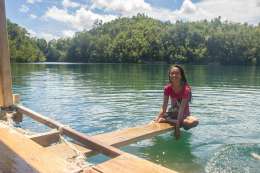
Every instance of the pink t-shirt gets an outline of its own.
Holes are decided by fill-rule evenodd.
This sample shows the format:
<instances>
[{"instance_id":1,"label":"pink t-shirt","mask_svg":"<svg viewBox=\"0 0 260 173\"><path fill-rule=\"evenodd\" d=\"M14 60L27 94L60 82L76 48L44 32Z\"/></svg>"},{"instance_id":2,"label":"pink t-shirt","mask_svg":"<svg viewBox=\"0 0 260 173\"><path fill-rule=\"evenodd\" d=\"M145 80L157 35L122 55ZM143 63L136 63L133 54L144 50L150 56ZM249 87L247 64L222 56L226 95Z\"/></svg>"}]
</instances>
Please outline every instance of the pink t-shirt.
<instances>
[{"instance_id":1,"label":"pink t-shirt","mask_svg":"<svg viewBox=\"0 0 260 173\"><path fill-rule=\"evenodd\" d=\"M173 88L171 84L167 84L164 88L164 95L169 96L170 96L171 100L171 105L174 109L175 111L179 111L179 108L181 104L182 99L188 99L189 101L191 94L191 89L189 85L187 84L184 85L182 90L180 92L176 93ZM190 115L189 104L189 102L186 103L184 110L184 117L186 117Z\"/></svg>"}]
</instances>

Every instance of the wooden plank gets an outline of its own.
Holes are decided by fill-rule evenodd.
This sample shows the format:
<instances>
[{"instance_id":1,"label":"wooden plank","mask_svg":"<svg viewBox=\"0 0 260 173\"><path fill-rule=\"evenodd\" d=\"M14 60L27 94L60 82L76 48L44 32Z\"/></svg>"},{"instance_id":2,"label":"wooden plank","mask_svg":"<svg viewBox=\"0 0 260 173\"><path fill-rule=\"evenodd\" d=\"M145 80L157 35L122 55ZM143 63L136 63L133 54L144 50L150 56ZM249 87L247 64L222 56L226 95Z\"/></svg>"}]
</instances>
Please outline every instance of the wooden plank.
<instances>
[{"instance_id":1,"label":"wooden plank","mask_svg":"<svg viewBox=\"0 0 260 173\"><path fill-rule=\"evenodd\" d=\"M86 156L90 156L92 154L98 154L96 152L92 150L87 148L87 146L85 146L79 143L71 142L70 142L78 151L86 155Z\"/></svg>"},{"instance_id":2,"label":"wooden plank","mask_svg":"<svg viewBox=\"0 0 260 173\"><path fill-rule=\"evenodd\" d=\"M128 128L112 132L108 133L106 133L94 136L95 139L106 141L107 144L114 146L119 147L133 143L139 140L141 140L153 137L154 136L173 130L173 126L168 124L169 123L151 123L147 125L137 126L139 127Z\"/></svg>"},{"instance_id":3,"label":"wooden plank","mask_svg":"<svg viewBox=\"0 0 260 173\"><path fill-rule=\"evenodd\" d=\"M75 130L68 127L64 127L63 129L62 127L62 133L81 143L85 145L91 149L95 151L98 151L108 156L112 157L116 157L124 153L124 152L116 148L106 144L107 143L103 143L102 140L99 140L94 138L90 136L88 136L82 133L78 132Z\"/></svg>"},{"instance_id":4,"label":"wooden plank","mask_svg":"<svg viewBox=\"0 0 260 173\"><path fill-rule=\"evenodd\" d=\"M111 146L119 147L130 144L131 143L148 138L161 134L170 130L172 130L172 126L166 123L151 123L151 124L120 130L114 132L106 133L94 136L93 135L93 139L102 140L106 142L106 144L113 145ZM62 157L68 157L66 158L72 157L75 153L68 145L64 143L60 143L62 144L53 145L45 149L55 152L56 149L58 155L63 150ZM81 145L74 143L69 143L72 145L79 151L87 156L89 156L97 153L90 149L89 149L83 145Z\"/></svg>"},{"instance_id":5,"label":"wooden plank","mask_svg":"<svg viewBox=\"0 0 260 173\"><path fill-rule=\"evenodd\" d=\"M33 111L27 108L20 105L16 106L17 111L26 115L29 115L30 117L51 127L59 129L62 133L79 142L86 146L93 151L88 150L84 153L88 154L91 152L100 152L108 156L112 157L116 157L125 153L120 150L116 148L110 145L117 146L117 147L129 144L136 141L154 136L165 132L170 130L174 127L166 123L153 123L146 125L138 127L130 128L117 131L103 134L92 137L81 133L74 130L68 127L63 126L62 124ZM106 143L101 142L105 141Z\"/></svg>"},{"instance_id":6,"label":"wooden plank","mask_svg":"<svg viewBox=\"0 0 260 173\"><path fill-rule=\"evenodd\" d=\"M4 0L0 0L0 107L9 107L13 105L12 90L12 79L11 75L10 58L9 50L8 45L8 41L6 25L5 5L5 1Z\"/></svg>"},{"instance_id":7,"label":"wooden plank","mask_svg":"<svg viewBox=\"0 0 260 173\"><path fill-rule=\"evenodd\" d=\"M8 127L4 127L3 128L1 124L0 131L0 150L1 156L0 163L1 171L13 173L26 173L30 172L32 173L36 172L47 173L59 173L68 172L72 168L70 164L65 160L54 154L45 150L39 145L18 132ZM2 165L4 167L4 171L3 169Z\"/></svg>"},{"instance_id":8,"label":"wooden plank","mask_svg":"<svg viewBox=\"0 0 260 173\"><path fill-rule=\"evenodd\" d=\"M115 148L110 146L110 145L118 147L125 145L144 139L172 130L174 127L166 123L153 123L145 125L138 127L130 128L117 131L103 134L92 137L78 132L55 121L31 110L21 105L16 106L17 111L24 114L29 116L33 119L46 125L52 128L56 128L62 131L62 133L81 143L94 151L98 151L112 157L115 157L123 153L121 151ZM100 142L104 141L107 143ZM87 154L89 153L84 153Z\"/></svg>"},{"instance_id":9,"label":"wooden plank","mask_svg":"<svg viewBox=\"0 0 260 173\"><path fill-rule=\"evenodd\" d=\"M13 104L17 104L21 102L20 101L21 99L19 94L13 94Z\"/></svg>"},{"instance_id":10,"label":"wooden plank","mask_svg":"<svg viewBox=\"0 0 260 173\"><path fill-rule=\"evenodd\" d=\"M56 130L54 130L44 133L42 133L30 136L29 137L30 139L44 147L50 146L51 144L56 143L60 140L60 132Z\"/></svg>"},{"instance_id":11,"label":"wooden plank","mask_svg":"<svg viewBox=\"0 0 260 173\"><path fill-rule=\"evenodd\" d=\"M48 147L44 148L47 151L55 154L62 158L67 159L73 158L77 156L77 153L65 143L61 143L53 145L52 145Z\"/></svg>"},{"instance_id":12,"label":"wooden plank","mask_svg":"<svg viewBox=\"0 0 260 173\"><path fill-rule=\"evenodd\" d=\"M92 168L100 172L107 173L116 173L114 172L123 173L177 173L174 171L156 164L151 162L137 157L129 154L125 154L123 155L122 155L95 166Z\"/></svg>"},{"instance_id":13,"label":"wooden plank","mask_svg":"<svg viewBox=\"0 0 260 173\"><path fill-rule=\"evenodd\" d=\"M75 146L75 149L83 154L86 153L90 153L93 151L89 149L80 145L70 142L67 141L67 143L64 142L49 146L50 147L43 148L47 151L51 151L52 153L56 153L56 155L58 155L63 158L65 159L72 158L73 158L78 155L74 149ZM72 145L73 147L73 148L71 147Z\"/></svg>"},{"instance_id":14,"label":"wooden plank","mask_svg":"<svg viewBox=\"0 0 260 173\"><path fill-rule=\"evenodd\" d=\"M59 130L61 133L85 145L94 151L97 151L102 153L108 156L113 157L119 156L120 154L125 153L120 150L105 143L101 142L101 140L94 139L94 138L85 134L78 132L75 130L71 128L65 126L60 123L49 118L33 111L25 107L20 105L16 105L15 107L17 111L21 113L29 116L33 119L46 125L52 128L60 129Z\"/></svg>"},{"instance_id":15,"label":"wooden plank","mask_svg":"<svg viewBox=\"0 0 260 173\"><path fill-rule=\"evenodd\" d=\"M41 123L51 128L55 128L58 129L63 126L62 124L49 118L38 113L25 107L21 105L17 105L14 107L18 110L16 111L19 112L30 117L36 121Z\"/></svg>"}]
</instances>

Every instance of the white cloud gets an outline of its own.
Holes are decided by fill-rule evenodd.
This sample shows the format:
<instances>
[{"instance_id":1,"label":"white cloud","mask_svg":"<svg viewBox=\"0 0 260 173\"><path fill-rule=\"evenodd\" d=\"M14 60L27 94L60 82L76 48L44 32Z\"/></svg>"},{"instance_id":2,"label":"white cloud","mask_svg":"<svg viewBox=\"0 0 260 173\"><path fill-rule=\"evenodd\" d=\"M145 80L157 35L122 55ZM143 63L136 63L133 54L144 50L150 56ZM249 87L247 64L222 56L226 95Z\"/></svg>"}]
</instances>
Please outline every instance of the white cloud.
<instances>
[{"instance_id":1,"label":"white cloud","mask_svg":"<svg viewBox=\"0 0 260 173\"><path fill-rule=\"evenodd\" d=\"M143 0L92 0L93 5L91 9L99 8L103 9L107 11L111 11L117 13L118 13L122 16L130 17L137 14L138 13L143 13L151 17L164 21L170 21L174 22L178 19L191 20L195 20L205 18L205 15L211 16L207 12L198 7L190 0L185 0L182 5L180 9L174 11L169 9L163 8L157 8L152 6L148 3Z\"/></svg>"},{"instance_id":2,"label":"white cloud","mask_svg":"<svg viewBox=\"0 0 260 173\"><path fill-rule=\"evenodd\" d=\"M29 17L33 19L36 19L38 17L36 15L32 14L30 14Z\"/></svg>"},{"instance_id":3,"label":"white cloud","mask_svg":"<svg viewBox=\"0 0 260 173\"><path fill-rule=\"evenodd\" d=\"M148 11L152 9L151 5L145 2L143 1L145 0L92 0L93 5L92 8L98 8L105 9L105 10L118 12L125 15L131 13L136 13L141 12Z\"/></svg>"},{"instance_id":4,"label":"white cloud","mask_svg":"<svg viewBox=\"0 0 260 173\"><path fill-rule=\"evenodd\" d=\"M258 23L260 20L260 0L217 0L219 1L211 0L204 0L194 3L190 0L184 0L184 1L180 9L174 10L174 11L169 9L153 7L148 3L143 0L92 0L93 5L92 8L98 8L113 12L118 13L122 16L132 16L138 13L143 13L154 18L165 21L168 20L173 22L177 20L193 21L205 19L209 20L217 17L222 15L222 19L237 22Z\"/></svg>"},{"instance_id":5,"label":"white cloud","mask_svg":"<svg viewBox=\"0 0 260 173\"><path fill-rule=\"evenodd\" d=\"M60 9L55 6L54 6L50 8L49 8L45 14L44 17L46 19L51 19L67 24L68 27L78 30L86 29L90 29L93 25L94 22L98 19L98 20L102 20L103 22L107 22L112 20L116 18L116 16L112 15L103 15L95 13L94 13L91 11L82 7L74 12L75 13L70 13L65 9Z\"/></svg>"},{"instance_id":6,"label":"white cloud","mask_svg":"<svg viewBox=\"0 0 260 173\"><path fill-rule=\"evenodd\" d=\"M221 16L223 20L227 20L235 22L246 22L256 24L260 22L260 0L217 0L219 1L211 0L202 0L196 3L195 3L190 0L185 0L179 9L175 10L172 10L164 8L159 8L151 5L143 0L91 0L92 4L91 8L86 8L81 4L76 3L69 0L63 0L62 3L63 7L59 8L56 6L49 7L43 17L47 20L52 20L65 24L64 31L60 31L59 36L69 36L73 35L74 31L80 31L84 29L91 29L94 23L97 19L106 22L113 20L119 16L126 17L130 17L139 13L143 13L158 20L175 22L177 20L194 21L207 19L209 20ZM93 11L97 9L105 10L106 14L100 14ZM52 35L44 33L46 38L50 37ZM68 10L68 8L78 8L73 10ZM110 13L116 14L118 15L113 15Z\"/></svg>"},{"instance_id":7,"label":"white cloud","mask_svg":"<svg viewBox=\"0 0 260 173\"><path fill-rule=\"evenodd\" d=\"M193 2L189 0L185 0L182 5L180 11L180 13L187 14L193 14L197 12L198 10L198 9L195 4L191 3Z\"/></svg>"},{"instance_id":8,"label":"white cloud","mask_svg":"<svg viewBox=\"0 0 260 173\"><path fill-rule=\"evenodd\" d=\"M194 3L190 0L184 0L184 1L180 9L175 11L174 13L175 13L178 20L191 21L196 21L206 19L211 19L215 17L211 14L211 13L200 7L196 4Z\"/></svg>"},{"instance_id":9,"label":"white cloud","mask_svg":"<svg viewBox=\"0 0 260 173\"><path fill-rule=\"evenodd\" d=\"M42 0L26 0L26 3L31 4L42 2Z\"/></svg>"},{"instance_id":10,"label":"white cloud","mask_svg":"<svg viewBox=\"0 0 260 173\"><path fill-rule=\"evenodd\" d=\"M30 35L30 37L44 38L46 41L49 41L53 39L57 39L59 38L58 36L48 32L35 32L34 30L30 29L29 29L25 27L23 28L26 28L26 29Z\"/></svg>"},{"instance_id":11,"label":"white cloud","mask_svg":"<svg viewBox=\"0 0 260 173\"><path fill-rule=\"evenodd\" d=\"M62 4L64 8L73 8L80 7L80 4L75 2L73 2L69 0L63 0Z\"/></svg>"},{"instance_id":12,"label":"white cloud","mask_svg":"<svg viewBox=\"0 0 260 173\"><path fill-rule=\"evenodd\" d=\"M26 28L26 29L30 35L32 37L36 37L37 36L36 32L30 29Z\"/></svg>"},{"instance_id":13,"label":"white cloud","mask_svg":"<svg viewBox=\"0 0 260 173\"><path fill-rule=\"evenodd\" d=\"M19 11L23 13L27 13L29 10L29 8L27 6L23 4L20 8Z\"/></svg>"},{"instance_id":14,"label":"white cloud","mask_svg":"<svg viewBox=\"0 0 260 173\"><path fill-rule=\"evenodd\" d=\"M73 21L73 16L68 13L67 10L63 9L60 9L55 6L50 7L52 8L48 8L48 9L44 15L43 17L46 19L51 18L49 19L53 19L57 21L64 22L69 22Z\"/></svg>"},{"instance_id":15,"label":"white cloud","mask_svg":"<svg viewBox=\"0 0 260 173\"><path fill-rule=\"evenodd\" d=\"M58 39L59 37L54 35L50 33L41 32L37 34L38 39L39 38L43 38L47 41L49 41L53 39Z\"/></svg>"},{"instance_id":16,"label":"white cloud","mask_svg":"<svg viewBox=\"0 0 260 173\"><path fill-rule=\"evenodd\" d=\"M259 22L260 20L260 11L259 0L220 0L216 1L210 0L204 0L196 4L198 7L203 9L209 12L212 16L216 17L221 15L222 19L231 21L236 22L243 22L241 23L247 22L251 24L255 24Z\"/></svg>"},{"instance_id":17,"label":"white cloud","mask_svg":"<svg viewBox=\"0 0 260 173\"><path fill-rule=\"evenodd\" d=\"M75 32L74 30L66 30L62 31L62 33L63 37L69 37L70 38L74 36Z\"/></svg>"}]
</instances>

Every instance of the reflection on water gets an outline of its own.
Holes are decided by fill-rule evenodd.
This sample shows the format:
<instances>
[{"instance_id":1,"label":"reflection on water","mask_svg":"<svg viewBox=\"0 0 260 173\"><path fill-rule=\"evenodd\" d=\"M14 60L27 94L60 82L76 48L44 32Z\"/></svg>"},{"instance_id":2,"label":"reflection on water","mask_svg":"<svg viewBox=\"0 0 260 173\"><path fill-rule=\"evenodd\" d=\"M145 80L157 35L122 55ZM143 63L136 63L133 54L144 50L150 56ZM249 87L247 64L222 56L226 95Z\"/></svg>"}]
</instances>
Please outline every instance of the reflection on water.
<instances>
[{"instance_id":1,"label":"reflection on water","mask_svg":"<svg viewBox=\"0 0 260 173\"><path fill-rule=\"evenodd\" d=\"M124 150L131 153L136 154L141 157L145 158L156 163L177 171L180 172L190 173L197 172L203 172L203 167L198 163L199 161L196 157L192 152L190 140L192 135L191 133L184 131L180 140L176 141L174 138L173 133L168 133L164 135L157 136L151 139L144 140L135 144L121 148Z\"/></svg>"},{"instance_id":2,"label":"reflection on water","mask_svg":"<svg viewBox=\"0 0 260 173\"><path fill-rule=\"evenodd\" d=\"M212 157L208 162L206 168L206 172L209 173L220 173L218 172L225 173L235 172L238 173L258 173L260 169L260 160L252 156L257 156L256 152L257 153L260 153L260 144L234 144L230 145L226 145L220 148Z\"/></svg>"},{"instance_id":3,"label":"reflection on water","mask_svg":"<svg viewBox=\"0 0 260 173\"><path fill-rule=\"evenodd\" d=\"M84 133L96 134L138 125L150 122L158 111L162 101L162 90L167 81L167 65L110 64L14 64L12 68L13 72L13 83L15 92L20 94L24 105L34 110L72 127ZM188 65L184 67L193 92L191 108L192 114L200 118L200 125L184 133L180 141L175 141L169 133L149 140L142 141L124 148L125 150L153 161L182 172L202 172L210 159L212 153L216 152L223 146L227 144L246 143L260 143L259 133L260 129L259 117L260 101L260 69L256 67L230 66L204 66ZM26 119L21 126L37 131L46 131L46 128Z\"/></svg>"}]
</instances>

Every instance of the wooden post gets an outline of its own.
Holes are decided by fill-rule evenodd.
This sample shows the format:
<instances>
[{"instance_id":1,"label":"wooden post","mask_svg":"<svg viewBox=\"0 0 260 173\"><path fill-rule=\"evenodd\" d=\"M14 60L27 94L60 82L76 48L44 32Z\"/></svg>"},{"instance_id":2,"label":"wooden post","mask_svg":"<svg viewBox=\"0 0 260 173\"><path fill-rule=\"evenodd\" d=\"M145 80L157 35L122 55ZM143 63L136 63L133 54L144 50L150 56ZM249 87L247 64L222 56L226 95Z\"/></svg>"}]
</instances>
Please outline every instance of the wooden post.
<instances>
[{"instance_id":1,"label":"wooden post","mask_svg":"<svg viewBox=\"0 0 260 173\"><path fill-rule=\"evenodd\" d=\"M10 57L8 43L7 31L6 24L5 5L5 1L4 0L0 0L0 107L6 108L11 106L13 105L12 90L11 68L10 65Z\"/></svg>"},{"instance_id":2,"label":"wooden post","mask_svg":"<svg viewBox=\"0 0 260 173\"><path fill-rule=\"evenodd\" d=\"M19 94L13 94L13 104L19 104L21 99Z\"/></svg>"}]
</instances>

